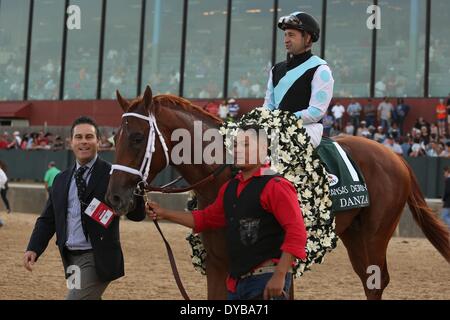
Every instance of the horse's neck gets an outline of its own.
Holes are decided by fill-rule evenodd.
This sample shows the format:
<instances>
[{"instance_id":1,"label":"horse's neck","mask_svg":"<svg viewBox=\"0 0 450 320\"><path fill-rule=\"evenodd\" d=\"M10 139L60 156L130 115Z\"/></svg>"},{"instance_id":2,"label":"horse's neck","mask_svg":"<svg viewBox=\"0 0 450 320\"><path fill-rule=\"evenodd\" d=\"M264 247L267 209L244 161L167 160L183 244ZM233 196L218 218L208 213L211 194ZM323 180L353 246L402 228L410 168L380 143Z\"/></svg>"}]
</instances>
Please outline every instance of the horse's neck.
<instances>
[{"instance_id":1,"label":"horse's neck","mask_svg":"<svg viewBox=\"0 0 450 320\"><path fill-rule=\"evenodd\" d=\"M210 204L216 199L218 192L220 188L225 182L229 180L231 176L231 172L229 168L226 168L220 175L216 177L210 182L208 182L194 189L198 199L199 203L199 208L205 207ZM179 165L175 167L177 170L190 185L192 185L204 179L213 172L216 167L209 165L204 164L200 165L193 165L185 164L183 165Z\"/></svg>"}]
</instances>

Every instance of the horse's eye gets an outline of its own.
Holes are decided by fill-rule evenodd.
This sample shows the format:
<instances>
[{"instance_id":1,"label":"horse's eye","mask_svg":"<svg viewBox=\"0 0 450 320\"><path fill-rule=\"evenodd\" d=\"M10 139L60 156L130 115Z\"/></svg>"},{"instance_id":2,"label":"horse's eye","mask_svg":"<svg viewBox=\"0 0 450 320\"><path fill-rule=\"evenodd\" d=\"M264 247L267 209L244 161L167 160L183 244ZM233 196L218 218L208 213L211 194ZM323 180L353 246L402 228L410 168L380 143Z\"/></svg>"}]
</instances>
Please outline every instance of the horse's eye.
<instances>
[{"instance_id":1,"label":"horse's eye","mask_svg":"<svg viewBox=\"0 0 450 320\"><path fill-rule=\"evenodd\" d=\"M139 144L143 142L144 140L144 135L140 133L135 133L131 134L129 138L132 143L135 144Z\"/></svg>"}]
</instances>

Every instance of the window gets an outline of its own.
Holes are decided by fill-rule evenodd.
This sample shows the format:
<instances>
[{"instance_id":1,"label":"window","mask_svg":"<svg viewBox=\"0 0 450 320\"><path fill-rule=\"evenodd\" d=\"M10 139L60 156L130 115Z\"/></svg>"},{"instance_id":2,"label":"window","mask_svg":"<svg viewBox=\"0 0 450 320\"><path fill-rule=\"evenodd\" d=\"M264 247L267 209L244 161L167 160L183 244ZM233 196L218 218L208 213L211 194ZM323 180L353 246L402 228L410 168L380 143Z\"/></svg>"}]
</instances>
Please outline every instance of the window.
<instances>
[{"instance_id":1,"label":"window","mask_svg":"<svg viewBox=\"0 0 450 320\"><path fill-rule=\"evenodd\" d=\"M141 0L108 0L106 12L105 39L103 63L102 98L109 99L115 99L115 90L118 89L124 97L132 98L136 97L137 89L137 72L139 52L139 41L141 14Z\"/></svg>"},{"instance_id":2,"label":"window","mask_svg":"<svg viewBox=\"0 0 450 320\"><path fill-rule=\"evenodd\" d=\"M424 66L425 52L424 47L425 43L426 17L426 1L409 0L387 0L380 2L381 14L381 29L377 31L377 53L375 93L375 97L390 96L397 96L401 97L412 96L423 96L424 90Z\"/></svg>"},{"instance_id":3,"label":"window","mask_svg":"<svg viewBox=\"0 0 450 320\"><path fill-rule=\"evenodd\" d=\"M450 31L450 26L448 22L448 12L450 12L450 2L447 0L433 0L431 10L431 27L430 50L430 64L429 87L429 92L430 96L447 96L450 92L450 61L449 57L450 49L450 41L449 37Z\"/></svg>"},{"instance_id":4,"label":"window","mask_svg":"<svg viewBox=\"0 0 450 320\"><path fill-rule=\"evenodd\" d=\"M181 47L181 41L183 17L183 0L153 0L147 2L145 25L144 51L143 62L142 85L141 92L143 92L147 84L150 85L154 94L165 94L169 93L179 95L180 71Z\"/></svg>"},{"instance_id":5,"label":"window","mask_svg":"<svg viewBox=\"0 0 450 320\"><path fill-rule=\"evenodd\" d=\"M23 100L26 55L26 48L28 29L27 23L29 15L29 1L25 0L2 0L0 4L0 96L0 100ZM17 24L16 21L22 21L23 23Z\"/></svg>"},{"instance_id":6,"label":"window","mask_svg":"<svg viewBox=\"0 0 450 320\"><path fill-rule=\"evenodd\" d=\"M101 20L101 0L71 0L69 5L76 5L80 8L81 14L81 29L67 30L67 38L66 61L64 89L64 99L95 99L96 97L98 74L98 62Z\"/></svg>"},{"instance_id":7,"label":"window","mask_svg":"<svg viewBox=\"0 0 450 320\"><path fill-rule=\"evenodd\" d=\"M271 67L273 18L273 0L254 0L250 1L246 0L234 0L232 6L230 44L229 79L228 92L228 96L235 98L257 98L264 97L269 72Z\"/></svg>"},{"instance_id":8,"label":"window","mask_svg":"<svg viewBox=\"0 0 450 320\"><path fill-rule=\"evenodd\" d=\"M188 2L188 16L185 64L184 85L184 96L190 98L219 98L223 97L224 64L227 9L227 1L219 0L193 0Z\"/></svg>"},{"instance_id":9,"label":"window","mask_svg":"<svg viewBox=\"0 0 450 320\"><path fill-rule=\"evenodd\" d=\"M29 94L28 99L43 100L55 100L59 98L61 62L62 40L64 24L64 1L56 0L34 0L33 27L31 49L29 82L28 84Z\"/></svg>"},{"instance_id":10,"label":"window","mask_svg":"<svg viewBox=\"0 0 450 320\"><path fill-rule=\"evenodd\" d=\"M370 81L371 63L372 37L373 31L368 28L366 23L368 18L367 9L374 2L366 0L359 1L328 1L327 9L326 30L325 58L331 69L335 80L334 91L334 97L368 97L370 94ZM383 29L384 25L385 14L383 11L381 20Z\"/></svg>"}]
</instances>

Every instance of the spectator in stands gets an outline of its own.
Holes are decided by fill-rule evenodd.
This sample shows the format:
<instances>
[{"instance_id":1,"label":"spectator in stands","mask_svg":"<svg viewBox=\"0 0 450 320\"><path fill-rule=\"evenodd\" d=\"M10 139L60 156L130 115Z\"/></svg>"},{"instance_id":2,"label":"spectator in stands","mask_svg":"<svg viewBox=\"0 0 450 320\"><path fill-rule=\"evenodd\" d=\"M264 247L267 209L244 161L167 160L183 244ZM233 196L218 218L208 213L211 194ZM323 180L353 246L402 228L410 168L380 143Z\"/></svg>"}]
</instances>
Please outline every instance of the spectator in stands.
<instances>
[{"instance_id":1,"label":"spectator in stands","mask_svg":"<svg viewBox=\"0 0 450 320\"><path fill-rule=\"evenodd\" d=\"M384 128L382 126L378 126L377 130L372 138L376 141L380 143L383 143L386 137Z\"/></svg>"},{"instance_id":2,"label":"spectator in stands","mask_svg":"<svg viewBox=\"0 0 450 320\"><path fill-rule=\"evenodd\" d=\"M211 101L205 105L204 110L211 114L215 116L218 116L218 106L215 102Z\"/></svg>"},{"instance_id":3,"label":"spectator in stands","mask_svg":"<svg viewBox=\"0 0 450 320\"><path fill-rule=\"evenodd\" d=\"M341 134L341 132L338 127L338 124L335 122L332 127L330 131L330 137L337 136L340 134Z\"/></svg>"},{"instance_id":4,"label":"spectator in stands","mask_svg":"<svg viewBox=\"0 0 450 320\"><path fill-rule=\"evenodd\" d=\"M239 116L239 112L240 108L239 104L237 103L235 99L232 98L228 100L228 105L229 113L230 117L234 120L237 120Z\"/></svg>"},{"instance_id":5,"label":"spectator in stands","mask_svg":"<svg viewBox=\"0 0 450 320\"><path fill-rule=\"evenodd\" d=\"M354 127L354 128L358 128L360 123L360 119L362 108L359 102L355 101L356 100L352 98L347 108L347 112L350 117L352 123ZM355 133L356 135L356 131L355 129Z\"/></svg>"},{"instance_id":6,"label":"spectator in stands","mask_svg":"<svg viewBox=\"0 0 450 320\"><path fill-rule=\"evenodd\" d=\"M445 144L443 142L439 141L438 143L437 141L438 147L438 152L439 150L438 157L447 157L447 152Z\"/></svg>"},{"instance_id":7,"label":"spectator in stands","mask_svg":"<svg viewBox=\"0 0 450 320\"><path fill-rule=\"evenodd\" d=\"M384 78L376 82L375 87L375 96L377 97L381 97L385 96L386 92L386 84L384 82L385 79Z\"/></svg>"},{"instance_id":8,"label":"spectator in stands","mask_svg":"<svg viewBox=\"0 0 450 320\"><path fill-rule=\"evenodd\" d=\"M402 149L404 157L405 156L409 156L410 152L411 152L412 140L410 135L408 134L409 135L401 139L400 145Z\"/></svg>"},{"instance_id":9,"label":"spectator in stands","mask_svg":"<svg viewBox=\"0 0 450 320\"><path fill-rule=\"evenodd\" d=\"M44 177L45 189L47 190L48 194L49 195L50 195L54 179L61 171L56 166L55 162L54 161L50 161L48 165L48 169L45 174Z\"/></svg>"},{"instance_id":10,"label":"spectator in stands","mask_svg":"<svg viewBox=\"0 0 450 320\"><path fill-rule=\"evenodd\" d=\"M405 105L404 99L400 98L397 101L397 105L395 109L395 121L397 122L399 130L400 130L400 135L404 135L404 123L407 116L411 107L406 104Z\"/></svg>"},{"instance_id":11,"label":"spectator in stands","mask_svg":"<svg viewBox=\"0 0 450 320\"><path fill-rule=\"evenodd\" d=\"M427 131L428 129L429 131L430 125L427 121L425 121L423 117L419 117L416 121L415 126L414 124L414 128L421 130L421 129L423 126L427 127Z\"/></svg>"},{"instance_id":12,"label":"spectator in stands","mask_svg":"<svg viewBox=\"0 0 450 320\"><path fill-rule=\"evenodd\" d=\"M115 147L115 142L114 140L116 133L115 131L112 131L111 135L109 136L108 140L112 145L112 149L116 148Z\"/></svg>"},{"instance_id":13,"label":"spectator in stands","mask_svg":"<svg viewBox=\"0 0 450 320\"><path fill-rule=\"evenodd\" d=\"M450 168L445 166L444 170L444 174L445 184L444 193L442 198L443 202L443 208L441 214L441 216L443 220L447 225L450 230Z\"/></svg>"},{"instance_id":14,"label":"spectator in stands","mask_svg":"<svg viewBox=\"0 0 450 320\"><path fill-rule=\"evenodd\" d=\"M55 151L65 150L64 149L64 142L62 138L58 135L55 138L54 142L52 146L52 150Z\"/></svg>"},{"instance_id":15,"label":"spectator in stands","mask_svg":"<svg viewBox=\"0 0 450 320\"><path fill-rule=\"evenodd\" d=\"M103 136L100 138L99 151L107 151L111 150L114 146L106 137L107 136Z\"/></svg>"},{"instance_id":16,"label":"spectator in stands","mask_svg":"<svg viewBox=\"0 0 450 320\"><path fill-rule=\"evenodd\" d=\"M335 105L333 106L331 110L333 114L333 116L337 125L337 128L340 132L343 128L343 116L345 112L345 107L339 102L341 101L337 101Z\"/></svg>"},{"instance_id":17,"label":"spectator in stands","mask_svg":"<svg viewBox=\"0 0 450 320\"><path fill-rule=\"evenodd\" d=\"M11 213L11 210L9 202L7 197L8 185L8 178L6 174L6 166L1 160L0 163L0 191L1 197L4 203L6 210L7 214Z\"/></svg>"},{"instance_id":18,"label":"spectator in stands","mask_svg":"<svg viewBox=\"0 0 450 320\"><path fill-rule=\"evenodd\" d=\"M29 137L29 135L28 134L24 134L22 137L22 139L20 147L21 150L26 150L27 148Z\"/></svg>"},{"instance_id":19,"label":"spectator in stands","mask_svg":"<svg viewBox=\"0 0 450 320\"><path fill-rule=\"evenodd\" d=\"M20 149L21 143L22 140L20 136L20 132L19 131L15 131L13 134L13 141L14 143L12 148L16 149Z\"/></svg>"},{"instance_id":20,"label":"spectator in stands","mask_svg":"<svg viewBox=\"0 0 450 320\"><path fill-rule=\"evenodd\" d=\"M355 128L353 124L351 123L353 122L347 122L347 124L345 128L344 129L344 133L348 135L354 135L355 133Z\"/></svg>"},{"instance_id":21,"label":"spectator in stands","mask_svg":"<svg viewBox=\"0 0 450 320\"><path fill-rule=\"evenodd\" d=\"M429 131L430 135L440 136L439 135L439 130L438 126L434 123L433 122L430 126Z\"/></svg>"},{"instance_id":22,"label":"spectator in stands","mask_svg":"<svg viewBox=\"0 0 450 320\"><path fill-rule=\"evenodd\" d=\"M394 136L393 137L394 139L398 139L400 136L400 131L398 127L397 123L393 122L391 127L388 131L388 135Z\"/></svg>"},{"instance_id":23,"label":"spectator in stands","mask_svg":"<svg viewBox=\"0 0 450 320\"><path fill-rule=\"evenodd\" d=\"M391 103L389 101L387 97L385 97L378 107L378 121L381 126L387 131L390 127L392 118L393 107Z\"/></svg>"},{"instance_id":24,"label":"spectator in stands","mask_svg":"<svg viewBox=\"0 0 450 320\"><path fill-rule=\"evenodd\" d=\"M440 133L445 133L445 129L447 120L447 108L444 104L444 100L443 99L439 99L439 102L437 106L436 107L436 118L438 126Z\"/></svg>"},{"instance_id":25,"label":"spectator in stands","mask_svg":"<svg viewBox=\"0 0 450 320\"><path fill-rule=\"evenodd\" d=\"M450 157L450 141L448 142L445 143L445 144L441 142L441 143L443 146L443 150L439 155L439 157L443 157L448 158Z\"/></svg>"},{"instance_id":26,"label":"spectator in stands","mask_svg":"<svg viewBox=\"0 0 450 320\"><path fill-rule=\"evenodd\" d=\"M0 150L7 149L9 144L5 136L6 135L2 135L1 137L0 135Z\"/></svg>"},{"instance_id":27,"label":"spectator in stands","mask_svg":"<svg viewBox=\"0 0 450 320\"><path fill-rule=\"evenodd\" d=\"M363 110L366 123L368 127L373 126L375 126L375 122L377 113L377 110L375 106L373 105L372 100L373 99L368 99L368 101L366 105L364 105Z\"/></svg>"},{"instance_id":28,"label":"spectator in stands","mask_svg":"<svg viewBox=\"0 0 450 320\"><path fill-rule=\"evenodd\" d=\"M415 157L426 156L425 151L421 143L420 138L415 137L413 140L413 144L411 146L411 150L409 154L410 157Z\"/></svg>"},{"instance_id":29,"label":"spectator in stands","mask_svg":"<svg viewBox=\"0 0 450 320\"><path fill-rule=\"evenodd\" d=\"M324 126L323 136L328 137L332 136L331 135L331 131L334 123L334 119L332 115L331 114L331 110L328 110L327 113L322 120L323 128Z\"/></svg>"},{"instance_id":30,"label":"spectator in stands","mask_svg":"<svg viewBox=\"0 0 450 320\"><path fill-rule=\"evenodd\" d=\"M389 135L388 135L385 140L383 144L394 152L399 155L403 155L403 150L399 144L395 140L393 136Z\"/></svg>"},{"instance_id":31,"label":"spectator in stands","mask_svg":"<svg viewBox=\"0 0 450 320\"><path fill-rule=\"evenodd\" d=\"M229 109L227 102L224 100L219 106L219 117L224 121L226 121L227 117L228 117Z\"/></svg>"},{"instance_id":32,"label":"spectator in stands","mask_svg":"<svg viewBox=\"0 0 450 320\"><path fill-rule=\"evenodd\" d=\"M370 132L366 125L366 121L361 121L360 127L357 130L356 135L362 137L370 137Z\"/></svg>"},{"instance_id":33,"label":"spectator in stands","mask_svg":"<svg viewBox=\"0 0 450 320\"><path fill-rule=\"evenodd\" d=\"M420 132L420 138L422 142L425 146L429 144L430 140L430 138L429 131L426 126L422 126Z\"/></svg>"},{"instance_id":34,"label":"spectator in stands","mask_svg":"<svg viewBox=\"0 0 450 320\"><path fill-rule=\"evenodd\" d=\"M435 142L437 141L430 141L430 142L426 147L426 155L430 157L438 157L441 152L438 147L438 144Z\"/></svg>"}]
</instances>

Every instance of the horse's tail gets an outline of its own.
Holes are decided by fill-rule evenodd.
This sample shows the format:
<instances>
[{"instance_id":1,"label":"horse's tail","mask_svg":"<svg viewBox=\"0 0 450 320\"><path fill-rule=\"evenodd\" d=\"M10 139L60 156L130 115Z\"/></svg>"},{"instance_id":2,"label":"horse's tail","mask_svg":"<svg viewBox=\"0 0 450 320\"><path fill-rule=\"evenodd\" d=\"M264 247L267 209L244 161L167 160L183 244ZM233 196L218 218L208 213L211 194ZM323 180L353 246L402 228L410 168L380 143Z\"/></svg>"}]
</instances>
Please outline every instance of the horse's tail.
<instances>
[{"instance_id":1,"label":"horse's tail","mask_svg":"<svg viewBox=\"0 0 450 320\"><path fill-rule=\"evenodd\" d=\"M450 233L447 226L444 224L428 206L421 191L416 177L408 163L402 158L401 158L409 172L411 184L411 191L408 197L407 202L412 213L414 219L424 233L426 237L448 262L450 263Z\"/></svg>"}]
</instances>

